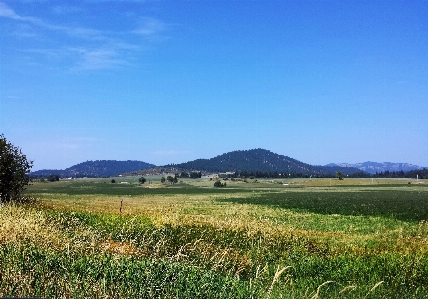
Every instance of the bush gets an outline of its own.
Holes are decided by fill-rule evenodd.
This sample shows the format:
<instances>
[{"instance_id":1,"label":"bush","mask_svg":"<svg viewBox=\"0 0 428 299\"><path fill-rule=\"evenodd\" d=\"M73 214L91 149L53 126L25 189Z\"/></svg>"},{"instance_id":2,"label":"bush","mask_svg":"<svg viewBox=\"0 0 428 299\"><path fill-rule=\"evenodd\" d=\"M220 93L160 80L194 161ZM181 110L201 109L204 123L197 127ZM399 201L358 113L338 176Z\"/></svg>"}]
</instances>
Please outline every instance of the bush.
<instances>
[{"instance_id":1,"label":"bush","mask_svg":"<svg viewBox=\"0 0 428 299\"><path fill-rule=\"evenodd\" d=\"M47 180L51 182L59 181L60 177L57 175L52 174L48 176Z\"/></svg>"},{"instance_id":2,"label":"bush","mask_svg":"<svg viewBox=\"0 0 428 299\"><path fill-rule=\"evenodd\" d=\"M214 183L214 187L226 187L226 182L224 183L220 183L222 182L218 180Z\"/></svg>"}]
</instances>

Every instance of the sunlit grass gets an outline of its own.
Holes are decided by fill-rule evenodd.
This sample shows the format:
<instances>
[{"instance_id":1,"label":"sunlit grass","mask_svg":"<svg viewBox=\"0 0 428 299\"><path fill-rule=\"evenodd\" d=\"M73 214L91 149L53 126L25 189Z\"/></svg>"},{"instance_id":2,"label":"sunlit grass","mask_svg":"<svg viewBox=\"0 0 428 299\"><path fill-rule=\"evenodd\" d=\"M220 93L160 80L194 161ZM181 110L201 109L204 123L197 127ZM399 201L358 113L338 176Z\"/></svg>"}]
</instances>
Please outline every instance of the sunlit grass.
<instances>
[{"instance_id":1,"label":"sunlit grass","mask_svg":"<svg viewBox=\"0 0 428 299\"><path fill-rule=\"evenodd\" d=\"M207 180L188 180L174 186L126 184L121 185L99 182L93 179L54 183L39 183L30 187L29 193L38 194L41 199L37 206L1 206L0 211L0 296L25 296L79 298L87 297L206 298L363 298L425 298L428 294L428 224L424 219L428 189L424 186L393 185L305 186L302 179L299 186L283 185L267 180L260 183L228 182L228 187L218 189L209 186ZM400 213L382 203L400 205ZM123 205L121 214L119 209L121 200ZM421 211L413 209L415 204Z\"/></svg>"}]
</instances>

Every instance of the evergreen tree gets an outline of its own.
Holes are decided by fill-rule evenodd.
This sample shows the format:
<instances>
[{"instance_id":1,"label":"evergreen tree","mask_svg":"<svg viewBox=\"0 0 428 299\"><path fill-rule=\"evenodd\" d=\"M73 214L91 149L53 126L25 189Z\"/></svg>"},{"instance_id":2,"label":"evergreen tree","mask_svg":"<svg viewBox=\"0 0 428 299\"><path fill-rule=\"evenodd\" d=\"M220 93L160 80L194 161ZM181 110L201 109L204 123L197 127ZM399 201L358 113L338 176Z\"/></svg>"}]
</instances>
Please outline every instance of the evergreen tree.
<instances>
[{"instance_id":1,"label":"evergreen tree","mask_svg":"<svg viewBox=\"0 0 428 299\"><path fill-rule=\"evenodd\" d=\"M60 178L59 175L52 174L48 176L47 179L48 181L52 182L59 181Z\"/></svg>"}]
</instances>

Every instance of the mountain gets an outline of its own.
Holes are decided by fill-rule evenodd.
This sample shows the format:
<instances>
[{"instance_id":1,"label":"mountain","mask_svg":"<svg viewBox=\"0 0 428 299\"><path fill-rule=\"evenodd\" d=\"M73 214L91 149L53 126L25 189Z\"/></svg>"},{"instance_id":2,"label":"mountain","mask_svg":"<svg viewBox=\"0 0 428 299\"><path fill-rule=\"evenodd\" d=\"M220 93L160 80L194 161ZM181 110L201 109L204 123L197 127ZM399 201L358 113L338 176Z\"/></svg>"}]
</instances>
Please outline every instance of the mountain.
<instances>
[{"instance_id":1,"label":"mountain","mask_svg":"<svg viewBox=\"0 0 428 299\"><path fill-rule=\"evenodd\" d=\"M332 167L348 167L357 168L365 172L372 174L388 171L401 171L408 172L406 171L418 170L423 168L416 165L405 163L398 163L386 162L380 163L367 161L367 162L351 164L345 163L331 163L325 166Z\"/></svg>"},{"instance_id":2,"label":"mountain","mask_svg":"<svg viewBox=\"0 0 428 299\"><path fill-rule=\"evenodd\" d=\"M123 173L143 169L154 167L155 165L140 161L133 161L129 160L125 161L107 160L97 160L95 161L88 161L81 163L75 165L70 167L63 170L50 170L48 169L31 172L29 176L39 176L44 177L52 174L57 175L64 178L67 177L105 177L114 176Z\"/></svg>"},{"instance_id":3,"label":"mountain","mask_svg":"<svg viewBox=\"0 0 428 299\"><path fill-rule=\"evenodd\" d=\"M251 150L234 151L220 155L210 159L199 159L180 164L168 165L165 167L174 167L181 170L193 171L191 170L209 172L213 173L218 172L273 172L293 174L318 175L335 174L339 169L344 174L350 174L361 171L355 168L337 166L333 167L315 166L301 162L287 156L280 155L264 149L253 149Z\"/></svg>"}]
</instances>

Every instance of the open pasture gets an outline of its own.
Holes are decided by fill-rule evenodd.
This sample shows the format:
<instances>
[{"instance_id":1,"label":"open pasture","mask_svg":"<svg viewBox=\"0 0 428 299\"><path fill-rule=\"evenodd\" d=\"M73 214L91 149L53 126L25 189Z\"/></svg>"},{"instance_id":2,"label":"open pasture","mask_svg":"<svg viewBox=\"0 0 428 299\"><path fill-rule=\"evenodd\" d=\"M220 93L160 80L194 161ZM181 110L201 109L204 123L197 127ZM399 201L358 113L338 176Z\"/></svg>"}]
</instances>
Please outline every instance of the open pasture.
<instances>
[{"instance_id":1,"label":"open pasture","mask_svg":"<svg viewBox=\"0 0 428 299\"><path fill-rule=\"evenodd\" d=\"M137 182L138 178L116 178L116 184L110 184L111 179L90 179L68 180L52 183L36 183L28 188L27 193L38 198L37 202L29 206L1 206L0 211L0 296L18 296L60 298L291 298L428 298L428 183L405 180L325 180L307 179L227 181L227 188L213 188L213 182L206 179L187 179L176 185L162 185L157 177L140 186Z\"/></svg>"}]
</instances>

